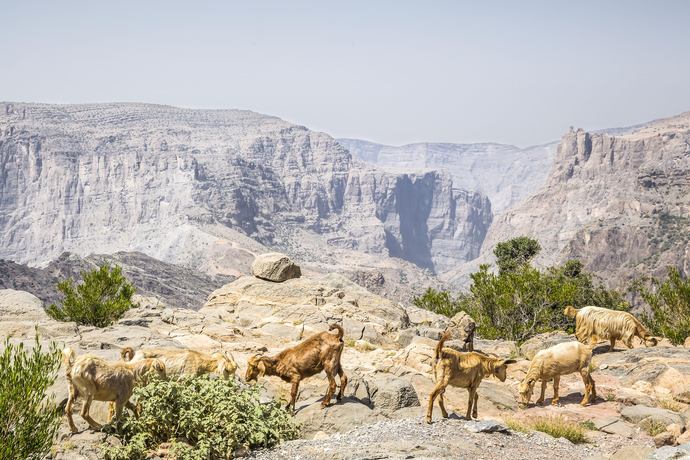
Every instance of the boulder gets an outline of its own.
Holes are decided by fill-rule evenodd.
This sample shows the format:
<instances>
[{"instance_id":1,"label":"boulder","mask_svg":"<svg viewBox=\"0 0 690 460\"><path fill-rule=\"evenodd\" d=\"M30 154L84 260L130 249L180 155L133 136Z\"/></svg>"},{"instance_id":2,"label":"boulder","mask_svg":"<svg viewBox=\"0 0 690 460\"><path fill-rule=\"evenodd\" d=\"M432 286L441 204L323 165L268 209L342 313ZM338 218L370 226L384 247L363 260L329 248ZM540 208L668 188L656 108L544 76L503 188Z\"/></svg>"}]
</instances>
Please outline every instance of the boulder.
<instances>
[{"instance_id":1,"label":"boulder","mask_svg":"<svg viewBox=\"0 0 690 460\"><path fill-rule=\"evenodd\" d=\"M370 398L375 408L384 411L394 411L402 408L409 407L420 406L420 402L416 391L408 379L392 377L387 377L383 379L376 380L376 386L372 389L370 383Z\"/></svg>"},{"instance_id":2,"label":"boulder","mask_svg":"<svg viewBox=\"0 0 690 460\"><path fill-rule=\"evenodd\" d=\"M501 432L506 433L509 431L507 427L495 421L489 420L476 421L468 421L463 424L463 427L468 431L475 433L488 433Z\"/></svg>"},{"instance_id":3,"label":"boulder","mask_svg":"<svg viewBox=\"0 0 690 460\"><path fill-rule=\"evenodd\" d=\"M621 411L621 416L626 420L632 423L639 424L643 422L648 423L655 422L667 426L673 424L683 424L683 420L680 415L671 411L665 409L638 405L625 407Z\"/></svg>"},{"instance_id":4,"label":"boulder","mask_svg":"<svg viewBox=\"0 0 690 460\"><path fill-rule=\"evenodd\" d=\"M634 445L629 446L624 446L617 450L611 455L610 460L644 460L649 459L650 455L654 453L654 449L650 447L644 446Z\"/></svg>"},{"instance_id":5,"label":"boulder","mask_svg":"<svg viewBox=\"0 0 690 460\"><path fill-rule=\"evenodd\" d=\"M561 343L575 340L574 336L561 331L550 332L536 335L525 342L520 346L520 353L525 357L530 360L540 351Z\"/></svg>"},{"instance_id":6,"label":"boulder","mask_svg":"<svg viewBox=\"0 0 690 460\"><path fill-rule=\"evenodd\" d=\"M676 439L674 435L668 431L666 431L661 433L654 436L654 443L657 448L664 446L670 446L674 444Z\"/></svg>"},{"instance_id":7,"label":"boulder","mask_svg":"<svg viewBox=\"0 0 690 460\"><path fill-rule=\"evenodd\" d=\"M2 289L0 292L0 322L9 321L38 321L48 319L48 316L43 309L41 300L32 294L24 291L19 291L11 289Z\"/></svg>"},{"instance_id":8,"label":"boulder","mask_svg":"<svg viewBox=\"0 0 690 460\"><path fill-rule=\"evenodd\" d=\"M347 432L366 423L373 423L381 417L367 405L354 398L345 397L340 401L325 408L321 409L321 399L311 399L302 403L298 402L298 409L294 418L302 427L301 436L311 438L319 432L323 432L329 434L339 432Z\"/></svg>"},{"instance_id":9,"label":"boulder","mask_svg":"<svg viewBox=\"0 0 690 460\"><path fill-rule=\"evenodd\" d=\"M301 268L293 262L290 258L283 254L274 252L272 253L265 253L257 256L251 268L251 272L255 277L266 280L276 282L282 282L290 279L299 278L301 275Z\"/></svg>"}]
</instances>

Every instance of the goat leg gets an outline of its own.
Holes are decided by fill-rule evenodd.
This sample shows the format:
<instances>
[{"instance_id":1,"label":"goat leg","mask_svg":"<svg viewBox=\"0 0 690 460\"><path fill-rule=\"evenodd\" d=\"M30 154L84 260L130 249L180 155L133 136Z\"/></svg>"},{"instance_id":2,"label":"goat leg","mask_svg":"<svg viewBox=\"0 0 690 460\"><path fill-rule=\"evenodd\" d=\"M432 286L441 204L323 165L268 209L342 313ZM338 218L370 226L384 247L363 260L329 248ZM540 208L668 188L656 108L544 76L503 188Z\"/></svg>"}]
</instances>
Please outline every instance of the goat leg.
<instances>
[{"instance_id":1,"label":"goat leg","mask_svg":"<svg viewBox=\"0 0 690 460\"><path fill-rule=\"evenodd\" d=\"M69 380L69 394L66 406L65 407L65 413L67 418L71 433L76 433L78 430L74 422L72 414L73 407L77 394L76 390Z\"/></svg>"},{"instance_id":2,"label":"goat leg","mask_svg":"<svg viewBox=\"0 0 690 460\"><path fill-rule=\"evenodd\" d=\"M546 380L542 380L541 385L541 391L539 399L536 402L537 406L543 404L545 398L545 394L548 382Z\"/></svg>"},{"instance_id":3,"label":"goat leg","mask_svg":"<svg viewBox=\"0 0 690 460\"><path fill-rule=\"evenodd\" d=\"M448 413L445 407L444 401L444 397L445 389L443 389L438 396L438 404L441 410L443 418L448 418Z\"/></svg>"},{"instance_id":4,"label":"goat leg","mask_svg":"<svg viewBox=\"0 0 690 460\"><path fill-rule=\"evenodd\" d=\"M82 418L88 423L91 429L95 430L99 430L103 427L98 423L91 417L89 413L91 404L93 400L93 396L88 395L85 400L82 407L81 414Z\"/></svg>"},{"instance_id":5,"label":"goat leg","mask_svg":"<svg viewBox=\"0 0 690 460\"><path fill-rule=\"evenodd\" d=\"M327 392L323 400L321 405L324 410L329 404L335 392L336 386L336 382L334 377L332 373L328 371L327 376L329 384Z\"/></svg>"},{"instance_id":6,"label":"goat leg","mask_svg":"<svg viewBox=\"0 0 690 460\"><path fill-rule=\"evenodd\" d=\"M343 398L345 389L348 382L348 379L343 370L341 366L338 367L338 372L337 372L340 378L340 386L339 391L336 397L338 401L342 399Z\"/></svg>"},{"instance_id":7,"label":"goat leg","mask_svg":"<svg viewBox=\"0 0 690 460\"><path fill-rule=\"evenodd\" d=\"M473 408L472 413L472 417L476 419L477 417L478 419L478 398L479 396L477 390L475 390L474 395Z\"/></svg>"},{"instance_id":8,"label":"goat leg","mask_svg":"<svg viewBox=\"0 0 690 460\"><path fill-rule=\"evenodd\" d=\"M553 393L554 391L553 398L551 404L551 405L556 406L559 404L559 388L560 376L555 376L553 380Z\"/></svg>"},{"instance_id":9,"label":"goat leg","mask_svg":"<svg viewBox=\"0 0 690 460\"><path fill-rule=\"evenodd\" d=\"M292 381L291 394L291 399L287 407L289 409L291 408L294 414L297 395L298 393L300 380L299 379Z\"/></svg>"}]
</instances>

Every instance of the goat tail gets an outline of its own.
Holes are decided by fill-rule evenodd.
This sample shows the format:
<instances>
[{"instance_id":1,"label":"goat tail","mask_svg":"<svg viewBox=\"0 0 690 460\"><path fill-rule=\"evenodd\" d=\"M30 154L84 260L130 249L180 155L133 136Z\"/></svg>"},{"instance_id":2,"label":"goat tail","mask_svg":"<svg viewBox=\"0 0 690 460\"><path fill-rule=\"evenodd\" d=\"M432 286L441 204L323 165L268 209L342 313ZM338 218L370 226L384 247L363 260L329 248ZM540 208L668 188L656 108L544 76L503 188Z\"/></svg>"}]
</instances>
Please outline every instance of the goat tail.
<instances>
[{"instance_id":1,"label":"goat tail","mask_svg":"<svg viewBox=\"0 0 690 460\"><path fill-rule=\"evenodd\" d=\"M74 350L69 347L67 347L62 350L62 360L65 367L65 371L68 376L71 374L71 370L74 363L75 358L75 354Z\"/></svg>"},{"instance_id":2,"label":"goat tail","mask_svg":"<svg viewBox=\"0 0 690 460\"><path fill-rule=\"evenodd\" d=\"M434 361L437 362L441 359L442 355L442 351L445 341L449 339L451 334L449 330L447 330L443 332L435 349L435 356Z\"/></svg>"},{"instance_id":3,"label":"goat tail","mask_svg":"<svg viewBox=\"0 0 690 460\"><path fill-rule=\"evenodd\" d=\"M125 347L120 351L121 359L124 361L128 362L132 360L134 356L134 351L132 347Z\"/></svg>"},{"instance_id":4,"label":"goat tail","mask_svg":"<svg viewBox=\"0 0 690 460\"><path fill-rule=\"evenodd\" d=\"M344 331L342 327L339 325L334 323L329 326L329 331L336 329L337 329L338 333L337 331L336 337L342 340L342 339L344 335Z\"/></svg>"}]
</instances>

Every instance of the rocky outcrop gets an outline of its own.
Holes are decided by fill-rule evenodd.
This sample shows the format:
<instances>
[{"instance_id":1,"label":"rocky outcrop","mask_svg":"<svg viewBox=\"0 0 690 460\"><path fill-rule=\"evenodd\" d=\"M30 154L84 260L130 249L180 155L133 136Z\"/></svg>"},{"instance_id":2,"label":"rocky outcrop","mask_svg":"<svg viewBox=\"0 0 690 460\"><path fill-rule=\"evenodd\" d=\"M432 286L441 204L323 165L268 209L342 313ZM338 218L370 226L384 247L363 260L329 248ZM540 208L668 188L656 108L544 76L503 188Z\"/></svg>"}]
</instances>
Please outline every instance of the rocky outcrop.
<instances>
[{"instance_id":1,"label":"rocky outcrop","mask_svg":"<svg viewBox=\"0 0 690 460\"><path fill-rule=\"evenodd\" d=\"M560 143L554 162L554 168L545 186L536 194L522 204L508 211L494 222L482 248L483 259L489 262L491 252L498 242L520 235L526 235L538 239L543 249L535 262L546 265L561 262L569 258L581 258L587 267L612 284L622 284L631 277L638 275L662 275L668 265L676 266L686 273L690 273L690 237L687 228L690 222L690 112L679 116L651 123L633 132L617 136L606 133L591 133L581 130L568 132Z\"/></svg>"},{"instance_id":2,"label":"rocky outcrop","mask_svg":"<svg viewBox=\"0 0 690 460\"><path fill-rule=\"evenodd\" d=\"M499 214L506 209L528 197L539 189L545 182L551 167L557 143L551 143L522 149L514 146L492 143L464 144L438 143L423 143L394 146L383 145L356 139L338 139L339 143L349 150L354 157L387 171L399 173L435 169L449 172L456 186L469 190L477 190L488 196L495 213Z\"/></svg>"},{"instance_id":3,"label":"rocky outcrop","mask_svg":"<svg viewBox=\"0 0 690 460\"><path fill-rule=\"evenodd\" d=\"M110 255L90 255L83 258L71 253L62 254L44 268L37 268L0 259L0 288L8 288L26 291L35 295L43 302L44 306L59 302L62 298L56 288L58 282L68 278L76 280L81 279L81 272L96 269L100 264L118 265L123 269L123 273L135 287L138 294L147 297L153 296L162 300L165 304L176 307L197 309L202 306L211 292L235 278L227 275L210 275L157 260L137 252L120 252Z\"/></svg>"},{"instance_id":4,"label":"rocky outcrop","mask_svg":"<svg viewBox=\"0 0 690 460\"><path fill-rule=\"evenodd\" d=\"M214 274L246 274L255 254L275 248L299 260L345 268L376 269L387 256L404 259L430 271L440 271L477 255L492 216L488 199L482 194L456 189L449 175L436 172L392 175L354 163L348 151L327 135L268 116L240 110L193 110L142 104L58 105L1 103L0 110L0 257L32 265L45 264L66 250L82 255L138 250L157 259Z\"/></svg>"},{"instance_id":5,"label":"rocky outcrop","mask_svg":"<svg viewBox=\"0 0 690 460\"><path fill-rule=\"evenodd\" d=\"M290 279L299 278L301 275L300 267L293 262L290 258L283 254L279 253L266 253L257 256L251 268L252 274L256 277L264 280L276 282L282 282Z\"/></svg>"}]
</instances>

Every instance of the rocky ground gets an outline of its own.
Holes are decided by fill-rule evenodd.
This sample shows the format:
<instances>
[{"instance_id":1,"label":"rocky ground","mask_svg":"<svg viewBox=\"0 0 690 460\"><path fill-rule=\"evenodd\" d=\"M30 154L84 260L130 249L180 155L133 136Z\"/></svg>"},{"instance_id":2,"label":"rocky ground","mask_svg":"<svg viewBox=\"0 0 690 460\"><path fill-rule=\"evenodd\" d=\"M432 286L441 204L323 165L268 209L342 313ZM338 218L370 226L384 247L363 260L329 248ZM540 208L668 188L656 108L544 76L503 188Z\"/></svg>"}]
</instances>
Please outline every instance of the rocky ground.
<instances>
[{"instance_id":1,"label":"rocky ground","mask_svg":"<svg viewBox=\"0 0 690 460\"><path fill-rule=\"evenodd\" d=\"M101 329L57 322L46 316L40 300L29 293L8 289L0 290L0 336L10 336L12 341L31 345L36 326L43 342L52 341L110 359L117 359L120 348L157 346L188 347L209 351L220 348L232 351L239 365L238 377L243 377L248 356L259 351L275 352L315 332L325 330L329 322L342 321L346 334L346 347L341 360L350 379L345 400L321 411L319 401L327 387L323 375L304 381L298 398L296 420L302 424L303 440L290 442L271 450L252 452L255 458L588 458L642 458L649 453L682 452L682 448L669 446L657 451L655 445L689 443L690 401L690 350L663 343L659 347L606 352L603 345L596 350L594 375L599 397L591 407L579 406L583 384L575 374L561 379L561 405L519 409L516 404L517 384L523 378L531 357L540 349L573 338L561 332L539 336L519 346L512 342L476 340L475 347L484 351L518 359L518 363L510 366L506 383L487 378L480 387L479 419L503 423L557 415L576 422L588 422L590 443L578 445L540 433L492 432L471 432L479 427L460 418L466 404L466 391L448 388L445 401L452 413L450 420L440 420L436 407L432 426L422 423L423 408L433 385L430 374L433 349L440 332L449 326L459 335L465 318L448 319L414 307L393 303L336 274L317 276L306 276L277 283L246 275L213 292L198 311L168 306L158 298L139 297L140 306L130 311L113 326ZM99 444L118 442L112 436L84 431L71 437L63 425L51 457L55 459L99 459ZM275 377L260 380L266 395L285 399L290 388ZM52 389L59 401L67 396L65 380L61 375ZM106 405L95 402L91 410L97 420L104 421ZM86 430L86 423L74 415L80 429ZM547 404L552 393L547 389Z\"/></svg>"}]
</instances>

